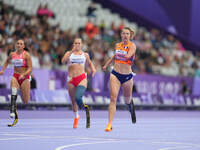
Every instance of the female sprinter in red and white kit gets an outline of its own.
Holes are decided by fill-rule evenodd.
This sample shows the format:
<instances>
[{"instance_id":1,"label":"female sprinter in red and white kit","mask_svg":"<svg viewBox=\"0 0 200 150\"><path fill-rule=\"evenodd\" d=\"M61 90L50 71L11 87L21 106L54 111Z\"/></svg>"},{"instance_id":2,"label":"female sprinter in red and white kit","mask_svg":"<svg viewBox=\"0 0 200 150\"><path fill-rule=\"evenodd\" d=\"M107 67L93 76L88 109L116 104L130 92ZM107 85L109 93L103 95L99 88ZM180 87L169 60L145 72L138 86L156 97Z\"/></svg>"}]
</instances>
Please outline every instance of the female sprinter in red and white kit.
<instances>
[{"instance_id":1,"label":"female sprinter in red and white kit","mask_svg":"<svg viewBox=\"0 0 200 150\"><path fill-rule=\"evenodd\" d=\"M23 40L18 40L15 46L16 50L15 52L11 52L8 57L2 68L1 72L0 70L0 75L3 75L5 70L10 62L13 64L14 68L14 72L13 76L11 80L11 86L10 84L11 90L11 98L10 113L10 117L15 119L12 125L8 125L11 126L15 126L18 121L17 107L16 103L18 92L19 89L21 92L22 99L25 104L27 104L30 98L30 75L32 71L32 63L31 58L29 52L25 51L25 44Z\"/></svg>"},{"instance_id":2,"label":"female sprinter in red and white kit","mask_svg":"<svg viewBox=\"0 0 200 150\"><path fill-rule=\"evenodd\" d=\"M88 54L82 51L82 39L78 38L77 37L74 41L72 50L65 53L65 54L62 59L62 63L68 62L68 80L67 87L68 85L68 90L72 103L73 113L74 111L75 116L73 126L73 128L77 128L78 124L78 119L79 121L80 116L78 113L78 106L80 109L84 108L86 112L86 128L90 128L90 120L89 107L85 104L83 104L82 97L87 87L87 75L85 71L85 63L88 63L92 71L92 75L93 77L96 72L96 70Z\"/></svg>"}]
</instances>

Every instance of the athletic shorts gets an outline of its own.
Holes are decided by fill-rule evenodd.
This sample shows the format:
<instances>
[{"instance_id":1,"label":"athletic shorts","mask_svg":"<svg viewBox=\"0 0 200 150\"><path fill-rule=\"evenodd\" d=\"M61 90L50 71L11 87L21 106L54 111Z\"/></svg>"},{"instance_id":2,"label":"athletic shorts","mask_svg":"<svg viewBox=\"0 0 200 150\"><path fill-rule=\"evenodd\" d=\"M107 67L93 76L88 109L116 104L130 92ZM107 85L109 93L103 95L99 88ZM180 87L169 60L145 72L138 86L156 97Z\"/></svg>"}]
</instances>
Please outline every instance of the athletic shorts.
<instances>
[{"instance_id":1,"label":"athletic shorts","mask_svg":"<svg viewBox=\"0 0 200 150\"><path fill-rule=\"evenodd\" d=\"M27 79L30 79L30 76L29 75L25 75L23 79L19 79L20 75L21 74L14 73L13 76L14 77L16 78L20 86L21 86L21 85L23 82L24 81Z\"/></svg>"},{"instance_id":2,"label":"athletic shorts","mask_svg":"<svg viewBox=\"0 0 200 150\"><path fill-rule=\"evenodd\" d=\"M80 75L72 78L68 77L68 81L71 85L72 83L76 88L78 86L80 82L84 79L86 79L87 75L86 77L86 73L84 73Z\"/></svg>"},{"instance_id":3,"label":"athletic shorts","mask_svg":"<svg viewBox=\"0 0 200 150\"><path fill-rule=\"evenodd\" d=\"M113 69L111 73L117 77L117 78L120 82L122 84L127 81L133 78L133 73L127 74L121 74L117 72L114 70Z\"/></svg>"}]
</instances>

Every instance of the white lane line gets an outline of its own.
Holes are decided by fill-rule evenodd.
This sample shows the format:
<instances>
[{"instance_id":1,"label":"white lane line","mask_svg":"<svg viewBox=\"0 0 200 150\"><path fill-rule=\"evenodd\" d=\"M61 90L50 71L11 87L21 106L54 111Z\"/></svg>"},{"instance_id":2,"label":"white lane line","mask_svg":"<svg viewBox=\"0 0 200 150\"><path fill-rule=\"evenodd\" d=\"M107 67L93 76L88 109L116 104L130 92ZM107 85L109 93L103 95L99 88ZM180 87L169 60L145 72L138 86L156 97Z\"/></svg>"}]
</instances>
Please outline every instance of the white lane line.
<instances>
[{"instance_id":1,"label":"white lane line","mask_svg":"<svg viewBox=\"0 0 200 150\"><path fill-rule=\"evenodd\" d=\"M85 143L81 143L66 145L60 146L55 149L56 150L61 150L66 149L72 147L80 146L85 145L101 144L105 143L120 142L130 142L132 141L124 140L117 140L113 141L107 141L95 142ZM188 144L189 144L191 145L183 146L168 147L157 149L158 150L166 150L181 149L196 147L199 147L199 145L187 143L186 143L184 144ZM184 143L168 142L152 142L141 140L135 140L134 142L134 140L131 142L146 143L150 143L154 144L153 143L167 144L171 143L170 144L174 143L172 144L183 144Z\"/></svg>"},{"instance_id":2,"label":"white lane line","mask_svg":"<svg viewBox=\"0 0 200 150\"><path fill-rule=\"evenodd\" d=\"M49 139L47 138L53 139L51 138L57 139L61 139L63 138L68 139L83 140L100 140L115 141L119 139L105 138L89 137L85 137L69 136L50 136L46 135L48 136L43 135L45 136L41 135L31 134L27 135L29 134L25 134L19 133L21 134L13 133L5 133L1 135L10 136L16 136L13 138L14 137L10 138L0 138L0 140L17 140L21 138L26 138L24 139L28 138L26 139L30 138L43 139Z\"/></svg>"},{"instance_id":3,"label":"white lane line","mask_svg":"<svg viewBox=\"0 0 200 150\"><path fill-rule=\"evenodd\" d=\"M119 142L123 142L121 141L103 141L101 142L97 142L85 143L81 143L66 145L64 145L56 148L55 150L61 150L71 147L79 146L86 145L100 144L107 143Z\"/></svg>"},{"instance_id":4,"label":"white lane line","mask_svg":"<svg viewBox=\"0 0 200 150\"><path fill-rule=\"evenodd\" d=\"M101 141L89 143L83 143L83 145L94 144L111 142L130 142L143 143L160 144L172 144L175 146L173 147L166 147L158 149L156 150L169 150L178 149L182 149L190 147L196 147L200 148L200 146L199 144L187 143L162 141L157 141L139 140L129 139L111 138L93 137L86 137L68 136L44 136L37 134L31 134L33 135L28 134L18 133L5 133L2 135L9 136L14 136L16 137L4 138L0 138L0 141L22 140L39 139L68 139L85 140L101 140ZM75 144L71 144L71 146L67 145L63 146L66 148L74 146L78 146L81 144L79 143ZM18 136L20 137L17 137Z\"/></svg>"},{"instance_id":5,"label":"white lane line","mask_svg":"<svg viewBox=\"0 0 200 150\"><path fill-rule=\"evenodd\" d=\"M60 146L55 149L56 150L61 150L66 149L72 147L86 145L101 144L105 143L120 142L131 142L129 141L124 140L122 141L119 140L115 141L107 141L95 142L85 143L81 143L66 145ZM181 149L196 147L199 147L199 145L192 144L187 146L182 146L168 147L157 149L158 150L166 150ZM150 143L146 141L141 140L139 141L133 141L135 142ZM166 144L166 142L149 142L151 143L161 143ZM184 143L180 143L172 142L174 144L182 144ZM171 142L167 142L168 144ZM189 144L191 143L187 143L185 144Z\"/></svg>"},{"instance_id":6,"label":"white lane line","mask_svg":"<svg viewBox=\"0 0 200 150\"><path fill-rule=\"evenodd\" d=\"M182 149L189 148L190 147L190 148L194 146L175 146L177 147L169 147L157 149L158 150L169 150L178 149Z\"/></svg>"},{"instance_id":7,"label":"white lane line","mask_svg":"<svg viewBox=\"0 0 200 150\"><path fill-rule=\"evenodd\" d=\"M179 145L184 146L182 145L191 146L200 147L200 145L199 144L189 143L173 142L168 142L166 141L156 142L155 141L151 143L156 144L170 144Z\"/></svg>"},{"instance_id":8,"label":"white lane line","mask_svg":"<svg viewBox=\"0 0 200 150\"><path fill-rule=\"evenodd\" d=\"M0 141L5 141L18 140L26 140L33 139L37 139L37 137L15 137L13 138L3 138L1 139L0 137Z\"/></svg>"},{"instance_id":9,"label":"white lane line","mask_svg":"<svg viewBox=\"0 0 200 150\"><path fill-rule=\"evenodd\" d=\"M72 139L70 138L81 140L103 140L112 141L121 140L121 141L125 139L110 138L93 137L84 137L70 136L53 136L55 135L51 136L46 135L48 136L43 135L45 136L41 135L37 134L39 135L33 134L29 135L25 134L9 134L11 133L7 134L7 133L3 135L6 135L18 136L31 137L46 138L67 138Z\"/></svg>"}]
</instances>

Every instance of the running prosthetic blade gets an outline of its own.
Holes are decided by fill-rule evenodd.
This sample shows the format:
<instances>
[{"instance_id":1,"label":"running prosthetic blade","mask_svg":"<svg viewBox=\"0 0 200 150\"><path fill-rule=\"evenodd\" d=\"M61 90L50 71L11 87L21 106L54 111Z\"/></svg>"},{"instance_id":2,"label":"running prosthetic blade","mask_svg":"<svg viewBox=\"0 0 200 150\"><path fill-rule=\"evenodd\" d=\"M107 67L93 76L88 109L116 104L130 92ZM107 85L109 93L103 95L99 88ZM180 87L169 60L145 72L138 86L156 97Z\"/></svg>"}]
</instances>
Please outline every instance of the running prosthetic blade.
<instances>
[{"instance_id":1,"label":"running prosthetic blade","mask_svg":"<svg viewBox=\"0 0 200 150\"><path fill-rule=\"evenodd\" d=\"M131 100L131 113L132 123L136 123L136 119L135 108L133 100Z\"/></svg>"},{"instance_id":2,"label":"running prosthetic blade","mask_svg":"<svg viewBox=\"0 0 200 150\"><path fill-rule=\"evenodd\" d=\"M16 110L15 112L15 118L12 124L8 124L8 127L12 127L16 125L18 121L18 114Z\"/></svg>"},{"instance_id":3,"label":"running prosthetic blade","mask_svg":"<svg viewBox=\"0 0 200 150\"><path fill-rule=\"evenodd\" d=\"M88 105L84 105L84 106L86 113L86 128L90 128L90 114Z\"/></svg>"},{"instance_id":4,"label":"running prosthetic blade","mask_svg":"<svg viewBox=\"0 0 200 150\"><path fill-rule=\"evenodd\" d=\"M16 102L15 98L12 98L11 101L10 112L10 116L11 118L15 118L15 113L16 115L15 111L16 113ZM16 97L14 96L12 95L12 97Z\"/></svg>"}]
</instances>

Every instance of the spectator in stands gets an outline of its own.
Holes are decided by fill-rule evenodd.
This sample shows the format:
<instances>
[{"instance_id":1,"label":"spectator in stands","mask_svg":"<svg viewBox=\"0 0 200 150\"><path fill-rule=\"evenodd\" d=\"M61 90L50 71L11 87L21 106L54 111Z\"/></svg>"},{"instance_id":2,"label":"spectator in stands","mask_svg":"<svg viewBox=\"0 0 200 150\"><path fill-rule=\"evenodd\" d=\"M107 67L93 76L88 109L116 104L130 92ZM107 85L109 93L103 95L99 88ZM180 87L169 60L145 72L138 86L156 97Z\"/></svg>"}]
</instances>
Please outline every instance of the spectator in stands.
<instances>
[{"instance_id":1,"label":"spectator in stands","mask_svg":"<svg viewBox=\"0 0 200 150\"><path fill-rule=\"evenodd\" d=\"M106 21L102 20L99 26L100 32L102 37L103 36L104 36L106 25L105 26L105 22Z\"/></svg>"},{"instance_id":2,"label":"spectator in stands","mask_svg":"<svg viewBox=\"0 0 200 150\"><path fill-rule=\"evenodd\" d=\"M47 4L44 6L43 6L40 4L37 10L37 14L36 12L38 19L39 17L39 19L41 23L42 24L46 24L49 17L50 18L55 18L55 16L53 12L48 8L48 4Z\"/></svg>"},{"instance_id":3,"label":"spectator in stands","mask_svg":"<svg viewBox=\"0 0 200 150\"><path fill-rule=\"evenodd\" d=\"M88 17L92 17L96 18L95 12L97 8L96 9L94 2L93 4L92 0L87 10L87 15Z\"/></svg>"},{"instance_id":4,"label":"spectator in stands","mask_svg":"<svg viewBox=\"0 0 200 150\"><path fill-rule=\"evenodd\" d=\"M180 94L186 95L187 93L187 95L190 94L190 90L185 81L183 80L181 80L180 87Z\"/></svg>"},{"instance_id":5,"label":"spectator in stands","mask_svg":"<svg viewBox=\"0 0 200 150\"><path fill-rule=\"evenodd\" d=\"M200 56L197 56L197 59L195 59L192 65L192 69L193 67L195 71L195 77L200 78ZM199 59L199 63L198 61Z\"/></svg>"},{"instance_id":6,"label":"spectator in stands","mask_svg":"<svg viewBox=\"0 0 200 150\"><path fill-rule=\"evenodd\" d=\"M137 93L137 88L135 84L133 84L132 94L133 93Z\"/></svg>"},{"instance_id":7,"label":"spectator in stands","mask_svg":"<svg viewBox=\"0 0 200 150\"><path fill-rule=\"evenodd\" d=\"M175 42L175 46L177 50L180 50L184 52L185 51L186 51L182 44L180 40L176 40Z\"/></svg>"},{"instance_id":8,"label":"spectator in stands","mask_svg":"<svg viewBox=\"0 0 200 150\"><path fill-rule=\"evenodd\" d=\"M45 4L44 8L41 4L40 4L37 10L37 15L38 17L42 17L47 16L49 18L55 18L55 16L53 12L48 8L48 4Z\"/></svg>"},{"instance_id":9,"label":"spectator in stands","mask_svg":"<svg viewBox=\"0 0 200 150\"><path fill-rule=\"evenodd\" d=\"M197 69L196 69L195 73L195 77L200 78L200 67Z\"/></svg>"},{"instance_id":10,"label":"spectator in stands","mask_svg":"<svg viewBox=\"0 0 200 150\"><path fill-rule=\"evenodd\" d=\"M37 87L37 83L35 78L33 74L31 74L31 81L30 79L31 83L30 81L31 87L31 89L36 89Z\"/></svg>"},{"instance_id":11,"label":"spectator in stands","mask_svg":"<svg viewBox=\"0 0 200 150\"><path fill-rule=\"evenodd\" d=\"M49 69L56 68L61 68L64 67L60 64L61 60L60 56L61 56L65 53L60 51L60 47L66 47L62 49L70 49L71 43L73 43L72 39L77 36L77 32L73 33L69 30L65 31L62 31L59 25L52 26L45 20L40 23L40 19L35 16L30 16L18 10L16 10L12 7L7 5L2 2L0 4L2 9L0 11L2 17L0 19L0 44L3 51L9 49L10 45L14 45L14 43L18 37L29 37L30 43L30 47L34 46L34 50L39 54L35 58L39 61L40 65L36 65L40 67L45 67L43 59L44 49L49 55L47 60L56 65L47 65ZM197 54L192 54L188 58L188 51L185 51L183 46L180 40L171 35L167 36L157 29L153 29L149 31L143 27L138 26L134 41L136 45L139 52L137 56L140 61L137 67L138 73L151 73L150 65L153 68L152 71L153 74L158 73L166 75L170 75L175 76L175 75L194 76L197 68L199 68L195 66L200 64L196 59L199 59ZM99 52L103 54L103 60L97 61L95 60L98 64L103 65L106 60L112 55L112 51L110 51L116 42L120 39L119 34L119 26L112 22L110 26L104 28L104 23L98 25L89 21L85 28L80 30L79 34L85 42L84 47L88 48L90 54L95 53L90 49L92 49L94 40L97 40L95 45L101 45L101 52ZM42 5L38 9L38 11L44 8ZM46 15L45 18L52 17L52 15ZM167 70L179 70L177 71L165 71ZM49 10L47 4L45 8ZM148 66L149 62L153 63ZM92 57L93 61L96 57ZM197 62L194 63L195 59Z\"/></svg>"},{"instance_id":12,"label":"spectator in stands","mask_svg":"<svg viewBox=\"0 0 200 150\"><path fill-rule=\"evenodd\" d=\"M85 32L89 38L90 38L94 28L94 24L89 20L88 21L86 24L85 28Z\"/></svg>"},{"instance_id":13,"label":"spectator in stands","mask_svg":"<svg viewBox=\"0 0 200 150\"><path fill-rule=\"evenodd\" d=\"M95 38L96 35L99 34L99 27L91 22L89 19L85 27L85 31L89 39L91 39Z\"/></svg>"},{"instance_id":14,"label":"spectator in stands","mask_svg":"<svg viewBox=\"0 0 200 150\"><path fill-rule=\"evenodd\" d=\"M39 70L40 66L40 62L38 53L36 49L32 49L31 54L31 56L33 68L38 68Z\"/></svg>"},{"instance_id":15,"label":"spectator in stands","mask_svg":"<svg viewBox=\"0 0 200 150\"><path fill-rule=\"evenodd\" d=\"M126 21L122 20L119 26L119 31L121 31L125 26L125 22Z\"/></svg>"},{"instance_id":16,"label":"spectator in stands","mask_svg":"<svg viewBox=\"0 0 200 150\"><path fill-rule=\"evenodd\" d=\"M6 48L1 49L3 48L0 48L0 66L4 66L3 65L7 58L7 50L9 50L5 47Z\"/></svg>"},{"instance_id":17,"label":"spectator in stands","mask_svg":"<svg viewBox=\"0 0 200 150\"><path fill-rule=\"evenodd\" d=\"M42 66L47 69L51 69L53 64L52 63L50 53L49 55L48 51L45 51L43 54L42 61L43 59L42 64Z\"/></svg>"}]
</instances>

